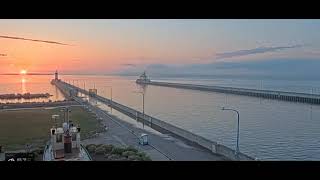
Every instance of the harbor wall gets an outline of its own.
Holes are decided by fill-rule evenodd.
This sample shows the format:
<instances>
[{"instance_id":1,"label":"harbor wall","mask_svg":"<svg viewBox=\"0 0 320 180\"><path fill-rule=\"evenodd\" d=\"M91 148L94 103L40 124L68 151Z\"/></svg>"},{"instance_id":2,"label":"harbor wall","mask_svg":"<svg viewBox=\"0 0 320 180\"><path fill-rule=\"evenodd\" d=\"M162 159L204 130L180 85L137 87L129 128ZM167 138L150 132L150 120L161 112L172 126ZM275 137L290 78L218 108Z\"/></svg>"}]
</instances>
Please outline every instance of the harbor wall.
<instances>
[{"instance_id":1,"label":"harbor wall","mask_svg":"<svg viewBox=\"0 0 320 180\"><path fill-rule=\"evenodd\" d=\"M275 99L285 101L297 102L301 103L316 104L320 105L320 95L316 94L299 93L293 92L276 91L268 90L249 89L243 88L224 87L218 86L199 85L191 84L172 83L166 82L156 82L152 81L148 82L140 82L139 80L138 84L142 84L160 86L178 88L197 90L224 93L249 96L264 98L269 99Z\"/></svg>"}]
</instances>

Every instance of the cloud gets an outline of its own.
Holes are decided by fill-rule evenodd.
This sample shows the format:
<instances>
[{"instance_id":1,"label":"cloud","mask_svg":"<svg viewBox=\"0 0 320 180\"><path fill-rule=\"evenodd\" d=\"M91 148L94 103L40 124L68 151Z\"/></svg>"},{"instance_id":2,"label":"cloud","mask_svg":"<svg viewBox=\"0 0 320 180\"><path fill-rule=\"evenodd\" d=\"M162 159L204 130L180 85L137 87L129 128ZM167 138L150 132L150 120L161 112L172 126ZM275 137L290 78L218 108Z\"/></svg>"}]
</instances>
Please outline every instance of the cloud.
<instances>
[{"instance_id":1,"label":"cloud","mask_svg":"<svg viewBox=\"0 0 320 180\"><path fill-rule=\"evenodd\" d=\"M122 66L137 67L136 66L135 64L122 64Z\"/></svg>"},{"instance_id":2,"label":"cloud","mask_svg":"<svg viewBox=\"0 0 320 180\"><path fill-rule=\"evenodd\" d=\"M0 38L13 39L19 40L32 41L46 43L48 43L62 45L70 45L68 44L67 44L59 42L54 41L42 40L31 39L18 37L4 36L0 36Z\"/></svg>"},{"instance_id":3,"label":"cloud","mask_svg":"<svg viewBox=\"0 0 320 180\"><path fill-rule=\"evenodd\" d=\"M302 47L302 45L296 45L292 46L287 46L269 47L261 47L253 49L243 50L236 51L223 53L216 53L216 59L228 58L242 56L254 54L258 54L262 53L273 52L275 51L288 49Z\"/></svg>"},{"instance_id":4,"label":"cloud","mask_svg":"<svg viewBox=\"0 0 320 180\"><path fill-rule=\"evenodd\" d=\"M139 76L142 72L146 70L147 74L153 77L204 77L208 78L212 77L219 78L227 77L232 78L247 78L257 79L261 78L278 79L309 80L315 79L320 80L320 71L318 71L318 67L320 67L320 60L316 58L275 58L273 59L261 59L257 61L249 61L225 62L225 61L201 64L199 63L184 65L149 64L145 67L141 65L138 65L134 68L122 70L116 72L117 75L130 75Z\"/></svg>"},{"instance_id":5,"label":"cloud","mask_svg":"<svg viewBox=\"0 0 320 180\"><path fill-rule=\"evenodd\" d=\"M168 68L168 66L163 64L150 64L146 67L152 69L161 69Z\"/></svg>"}]
</instances>

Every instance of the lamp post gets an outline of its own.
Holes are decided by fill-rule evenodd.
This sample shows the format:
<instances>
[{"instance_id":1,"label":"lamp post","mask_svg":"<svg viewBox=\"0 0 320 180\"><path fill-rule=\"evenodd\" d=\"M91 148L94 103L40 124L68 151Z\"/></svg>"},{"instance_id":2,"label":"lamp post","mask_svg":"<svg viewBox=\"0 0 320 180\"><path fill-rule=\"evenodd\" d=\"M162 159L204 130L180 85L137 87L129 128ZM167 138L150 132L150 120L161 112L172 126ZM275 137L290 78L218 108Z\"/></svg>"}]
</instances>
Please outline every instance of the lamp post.
<instances>
[{"instance_id":1,"label":"lamp post","mask_svg":"<svg viewBox=\"0 0 320 180\"><path fill-rule=\"evenodd\" d=\"M221 111L222 110L226 110L233 111L237 113L237 141L235 155L237 156L239 152L239 112L237 110L229 108L222 107Z\"/></svg>"},{"instance_id":2,"label":"lamp post","mask_svg":"<svg viewBox=\"0 0 320 180\"><path fill-rule=\"evenodd\" d=\"M112 102L113 102L112 99L112 86L105 86L110 88L110 104L112 105ZM111 106L110 106L111 110L111 114L112 112L112 106Z\"/></svg>"},{"instance_id":3,"label":"lamp post","mask_svg":"<svg viewBox=\"0 0 320 180\"><path fill-rule=\"evenodd\" d=\"M142 103L143 117L143 129L144 127L144 119L145 115L144 110L144 103L145 99L144 101L145 97L145 93L143 92L135 92L133 93L138 93L142 94Z\"/></svg>"}]
</instances>

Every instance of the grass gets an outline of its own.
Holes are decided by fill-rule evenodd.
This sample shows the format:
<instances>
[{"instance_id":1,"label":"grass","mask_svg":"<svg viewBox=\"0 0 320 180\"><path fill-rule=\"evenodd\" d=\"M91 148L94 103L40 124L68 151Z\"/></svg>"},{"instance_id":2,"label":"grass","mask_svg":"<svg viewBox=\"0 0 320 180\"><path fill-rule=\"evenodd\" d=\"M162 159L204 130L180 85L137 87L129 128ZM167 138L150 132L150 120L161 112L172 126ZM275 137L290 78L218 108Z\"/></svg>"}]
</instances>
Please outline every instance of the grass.
<instances>
[{"instance_id":1,"label":"grass","mask_svg":"<svg viewBox=\"0 0 320 180\"><path fill-rule=\"evenodd\" d=\"M63 115L59 108L55 109L32 109L28 110L6 111L0 111L0 146L3 146L5 150L13 150L24 149L27 143L32 144L34 148L34 146L43 146L49 139L50 133L50 129L54 123L51 117L54 114L59 114L62 120ZM88 113L80 107L71 107L71 111L70 118L75 124L80 124L81 130L81 135L82 139L86 137L91 133L92 133L99 128L99 124L95 117Z\"/></svg>"}]
</instances>

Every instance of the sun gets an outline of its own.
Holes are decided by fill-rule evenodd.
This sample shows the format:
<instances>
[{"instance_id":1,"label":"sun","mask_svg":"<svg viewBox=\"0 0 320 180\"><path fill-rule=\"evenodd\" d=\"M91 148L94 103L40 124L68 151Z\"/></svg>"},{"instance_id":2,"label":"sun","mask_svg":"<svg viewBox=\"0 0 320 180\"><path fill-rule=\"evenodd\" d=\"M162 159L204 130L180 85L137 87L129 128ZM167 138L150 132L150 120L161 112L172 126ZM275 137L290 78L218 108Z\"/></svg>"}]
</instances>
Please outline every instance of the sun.
<instances>
[{"instance_id":1,"label":"sun","mask_svg":"<svg viewBox=\"0 0 320 180\"><path fill-rule=\"evenodd\" d=\"M21 76L22 75L23 75L27 74L27 70L23 69L20 71Z\"/></svg>"}]
</instances>

